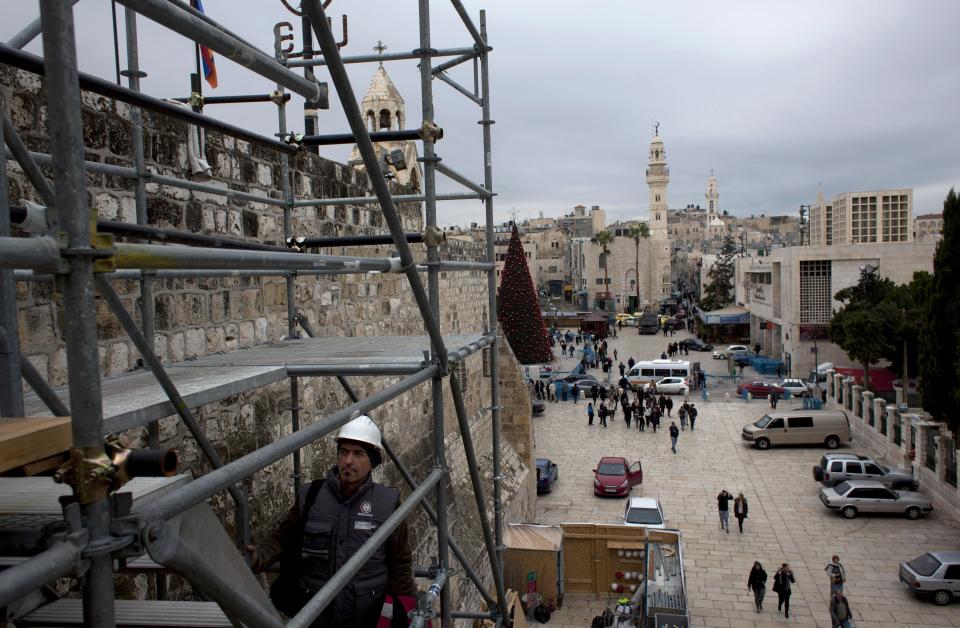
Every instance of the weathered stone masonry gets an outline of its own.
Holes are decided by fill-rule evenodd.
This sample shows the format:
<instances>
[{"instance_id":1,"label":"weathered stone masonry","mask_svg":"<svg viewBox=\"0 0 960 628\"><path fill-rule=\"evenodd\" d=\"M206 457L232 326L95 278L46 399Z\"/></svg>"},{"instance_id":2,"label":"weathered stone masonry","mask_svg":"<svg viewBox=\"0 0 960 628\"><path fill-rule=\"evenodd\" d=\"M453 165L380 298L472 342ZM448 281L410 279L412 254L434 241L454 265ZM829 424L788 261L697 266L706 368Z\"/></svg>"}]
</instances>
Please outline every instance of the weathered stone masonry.
<instances>
[{"instance_id":1,"label":"weathered stone masonry","mask_svg":"<svg viewBox=\"0 0 960 628\"><path fill-rule=\"evenodd\" d=\"M156 281L156 351L165 364L208 354L279 341L287 334L286 288L283 278L170 279ZM295 295L297 309L305 313L317 334L335 342L337 336L424 335L421 318L403 275L378 274L297 278ZM281 207L147 183L148 218L153 225L280 244L284 236ZM209 437L227 462L290 433L290 387L284 382L193 409ZM505 521L531 521L535 492L529 398L519 369L505 341L500 343L503 434L501 445ZM18 283L21 349L54 386L65 385L68 376L63 338L63 312L51 283ZM207 132L205 157L214 169L209 184L281 198L280 157L266 148ZM432 466L430 386L424 385L372 413L414 476L423 477ZM453 533L480 572L486 571L486 557L450 392L445 390L446 451L450 469L450 512ZM82 93L86 160L132 166L130 107L94 94ZM29 73L0 68L0 87L11 118L29 149L49 153L43 80ZM486 276L483 272L441 273L441 327L445 334L480 332L487 317ZM305 153L291 160L293 187L298 199L367 195L369 183L363 172ZM378 206L298 207L292 213L295 235L343 235L387 232ZM145 157L148 171L188 179L185 124L147 112L144 116ZM489 379L483 377L481 355L468 358L465 396L473 439L487 484L488 514L493 518ZM283 460L248 479L255 535L265 534L292 502L290 460ZM102 376L114 376L138 367L140 357L103 301L97 300L97 322ZM135 222L134 181L89 173L89 202L102 218ZM350 402L334 378L301 379L301 421L308 424ZM210 470L191 437L175 416L161 421L161 443L181 449L183 468L199 475ZM427 517L420 510L411 523L418 565L428 565L435 554L435 535ZM332 439L326 438L303 451L306 478L321 476L334 460ZM7 162L10 200L40 200L16 163ZM452 241L441 249L443 259L483 260L482 245ZM461 608L476 608L477 597L466 578L453 578L454 605ZM140 322L138 282L115 280L114 287ZM322 252L341 255L387 256L393 246L335 247ZM424 226L418 203L398 206L406 231L421 231ZM396 378L350 379L359 396L366 396L394 382ZM405 488L399 475L389 463L375 473L381 481ZM221 494L214 501L228 528L232 528L233 505ZM413 246L420 260L425 256L422 246Z\"/></svg>"}]
</instances>

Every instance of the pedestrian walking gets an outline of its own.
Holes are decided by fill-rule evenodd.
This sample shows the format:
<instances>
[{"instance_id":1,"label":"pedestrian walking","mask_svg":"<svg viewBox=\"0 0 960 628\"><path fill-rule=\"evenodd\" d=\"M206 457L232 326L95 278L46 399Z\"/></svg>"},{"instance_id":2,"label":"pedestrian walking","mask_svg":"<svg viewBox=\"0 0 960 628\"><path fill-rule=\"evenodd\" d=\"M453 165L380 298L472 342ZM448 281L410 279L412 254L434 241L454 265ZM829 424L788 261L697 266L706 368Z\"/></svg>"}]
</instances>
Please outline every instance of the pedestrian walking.
<instances>
[{"instance_id":1,"label":"pedestrian walking","mask_svg":"<svg viewBox=\"0 0 960 628\"><path fill-rule=\"evenodd\" d=\"M660 411L661 415L665 414L667 402L665 395L661 394L656 402L659 406Z\"/></svg>"},{"instance_id":2,"label":"pedestrian walking","mask_svg":"<svg viewBox=\"0 0 960 628\"><path fill-rule=\"evenodd\" d=\"M767 574L759 561L755 561L748 578L748 590L752 591L754 595L755 609L759 613L762 609L762 605L765 594L765 587L767 579Z\"/></svg>"},{"instance_id":3,"label":"pedestrian walking","mask_svg":"<svg viewBox=\"0 0 960 628\"><path fill-rule=\"evenodd\" d=\"M596 405L599 395L599 390L597 385L593 384L590 388L589 394L593 401L594 405Z\"/></svg>"},{"instance_id":4,"label":"pedestrian walking","mask_svg":"<svg viewBox=\"0 0 960 628\"><path fill-rule=\"evenodd\" d=\"M607 397L607 391L606 387L602 385L598 385L599 390L599 394L601 401L606 401Z\"/></svg>"},{"instance_id":5,"label":"pedestrian walking","mask_svg":"<svg viewBox=\"0 0 960 628\"><path fill-rule=\"evenodd\" d=\"M678 416L679 418L681 431L685 431L687 423L687 408L686 404L682 404L678 410Z\"/></svg>"},{"instance_id":6,"label":"pedestrian walking","mask_svg":"<svg viewBox=\"0 0 960 628\"><path fill-rule=\"evenodd\" d=\"M595 414L594 407L592 403L588 402L588 405L586 411L588 418L588 425L591 426L593 425L594 416Z\"/></svg>"},{"instance_id":7,"label":"pedestrian walking","mask_svg":"<svg viewBox=\"0 0 960 628\"><path fill-rule=\"evenodd\" d=\"M559 390L559 395L562 401L565 402L568 400L568 387L567 383L562 380L557 380L557 386Z\"/></svg>"},{"instance_id":8,"label":"pedestrian walking","mask_svg":"<svg viewBox=\"0 0 960 628\"><path fill-rule=\"evenodd\" d=\"M653 428L653 432L656 433L660 423L660 413L655 403L651 409L651 424Z\"/></svg>"},{"instance_id":9,"label":"pedestrian walking","mask_svg":"<svg viewBox=\"0 0 960 628\"><path fill-rule=\"evenodd\" d=\"M665 402L667 417L671 416L671 413L674 403L671 397L667 397Z\"/></svg>"},{"instance_id":10,"label":"pedestrian walking","mask_svg":"<svg viewBox=\"0 0 960 628\"><path fill-rule=\"evenodd\" d=\"M633 403L633 414L635 421L637 425L638 431L643 432L645 428L646 421L644 415L644 411L642 406L639 401L635 399Z\"/></svg>"},{"instance_id":11,"label":"pedestrian walking","mask_svg":"<svg viewBox=\"0 0 960 628\"><path fill-rule=\"evenodd\" d=\"M633 357L629 357L627 364L628 368L628 369L632 369L636 363Z\"/></svg>"},{"instance_id":12,"label":"pedestrian walking","mask_svg":"<svg viewBox=\"0 0 960 628\"><path fill-rule=\"evenodd\" d=\"M601 403L598 409L598 414L601 426L605 429L607 426L607 409L605 404Z\"/></svg>"},{"instance_id":13,"label":"pedestrian walking","mask_svg":"<svg viewBox=\"0 0 960 628\"><path fill-rule=\"evenodd\" d=\"M725 530L729 534L729 503L733 498L731 494L724 489L717 495L718 510L721 530Z\"/></svg>"},{"instance_id":14,"label":"pedestrian walking","mask_svg":"<svg viewBox=\"0 0 960 628\"><path fill-rule=\"evenodd\" d=\"M698 415L697 409L695 408L695 404L691 403L688 412L690 423L690 428L693 432L695 428L695 422Z\"/></svg>"},{"instance_id":15,"label":"pedestrian walking","mask_svg":"<svg viewBox=\"0 0 960 628\"><path fill-rule=\"evenodd\" d=\"M840 562L839 556L833 555L830 563L827 564L824 569L829 576L831 592L843 592L845 580L845 570L843 566Z\"/></svg>"},{"instance_id":16,"label":"pedestrian walking","mask_svg":"<svg viewBox=\"0 0 960 628\"><path fill-rule=\"evenodd\" d=\"M852 612L848 600L843 594L842 590L835 590L831 598L829 608L833 628L852 628Z\"/></svg>"},{"instance_id":17,"label":"pedestrian walking","mask_svg":"<svg viewBox=\"0 0 960 628\"><path fill-rule=\"evenodd\" d=\"M773 590L778 593L778 611L783 610L787 618L789 618L789 602L792 591L791 586L795 581L792 571L787 563L783 563L774 576Z\"/></svg>"},{"instance_id":18,"label":"pedestrian walking","mask_svg":"<svg viewBox=\"0 0 960 628\"><path fill-rule=\"evenodd\" d=\"M776 409L778 398L777 400L777 395L775 392L771 391L768 396L769 401L770 403L771 409Z\"/></svg>"},{"instance_id":19,"label":"pedestrian walking","mask_svg":"<svg viewBox=\"0 0 960 628\"><path fill-rule=\"evenodd\" d=\"M743 534L743 520L748 517L748 504L746 498L741 491L734 500L734 515L738 521L739 534Z\"/></svg>"},{"instance_id":20,"label":"pedestrian walking","mask_svg":"<svg viewBox=\"0 0 960 628\"><path fill-rule=\"evenodd\" d=\"M580 394L580 388L578 384L576 383L575 382L572 388L572 394L575 405L578 401Z\"/></svg>"},{"instance_id":21,"label":"pedestrian walking","mask_svg":"<svg viewBox=\"0 0 960 628\"><path fill-rule=\"evenodd\" d=\"M626 369L626 367L622 361L621 361L618 366L621 378L622 377L624 377Z\"/></svg>"},{"instance_id":22,"label":"pedestrian walking","mask_svg":"<svg viewBox=\"0 0 960 628\"><path fill-rule=\"evenodd\" d=\"M618 352L616 348L613 351L613 360L617 360L618 358Z\"/></svg>"},{"instance_id":23,"label":"pedestrian walking","mask_svg":"<svg viewBox=\"0 0 960 628\"><path fill-rule=\"evenodd\" d=\"M677 443L679 435L679 430L674 422L671 422L669 429L669 432L671 440L671 448L674 454L678 453L677 452Z\"/></svg>"},{"instance_id":24,"label":"pedestrian walking","mask_svg":"<svg viewBox=\"0 0 960 628\"><path fill-rule=\"evenodd\" d=\"M631 419L632 409L629 403L622 403L622 412L623 410L625 424L628 429L631 427Z\"/></svg>"}]
</instances>

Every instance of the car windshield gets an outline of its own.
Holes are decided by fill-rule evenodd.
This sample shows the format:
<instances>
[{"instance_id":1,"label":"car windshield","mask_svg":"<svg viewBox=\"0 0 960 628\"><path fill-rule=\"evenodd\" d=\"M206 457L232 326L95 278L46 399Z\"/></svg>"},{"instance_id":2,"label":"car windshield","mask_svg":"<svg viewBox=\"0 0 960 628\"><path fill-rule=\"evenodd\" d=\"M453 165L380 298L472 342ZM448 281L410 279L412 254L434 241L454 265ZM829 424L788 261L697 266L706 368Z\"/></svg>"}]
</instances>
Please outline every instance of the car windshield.
<instances>
[{"instance_id":1,"label":"car windshield","mask_svg":"<svg viewBox=\"0 0 960 628\"><path fill-rule=\"evenodd\" d=\"M931 554L927 553L927 554L922 555L907 563L908 565L913 571L922 576L931 576L938 570L942 563Z\"/></svg>"},{"instance_id":2,"label":"car windshield","mask_svg":"<svg viewBox=\"0 0 960 628\"><path fill-rule=\"evenodd\" d=\"M844 495L850 490L850 486L848 482L844 481L839 483L835 485L834 489L838 495Z\"/></svg>"},{"instance_id":3,"label":"car windshield","mask_svg":"<svg viewBox=\"0 0 960 628\"><path fill-rule=\"evenodd\" d=\"M662 524L663 521L658 510L653 508L629 508L626 517L626 522L636 524L655 525Z\"/></svg>"},{"instance_id":4,"label":"car windshield","mask_svg":"<svg viewBox=\"0 0 960 628\"><path fill-rule=\"evenodd\" d=\"M601 475L625 475L626 471L625 466L621 463L601 463L598 468L597 473Z\"/></svg>"},{"instance_id":5,"label":"car windshield","mask_svg":"<svg viewBox=\"0 0 960 628\"><path fill-rule=\"evenodd\" d=\"M765 428L769 424L773 417L766 415L754 423L754 427L755 426L759 428Z\"/></svg>"}]
</instances>

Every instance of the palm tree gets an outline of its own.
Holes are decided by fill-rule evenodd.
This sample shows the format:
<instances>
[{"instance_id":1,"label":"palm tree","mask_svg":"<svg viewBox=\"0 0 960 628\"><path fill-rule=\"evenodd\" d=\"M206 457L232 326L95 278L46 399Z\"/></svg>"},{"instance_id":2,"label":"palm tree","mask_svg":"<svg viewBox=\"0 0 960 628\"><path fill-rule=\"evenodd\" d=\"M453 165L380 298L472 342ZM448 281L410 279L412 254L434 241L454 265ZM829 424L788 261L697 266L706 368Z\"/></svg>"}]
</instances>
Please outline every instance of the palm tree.
<instances>
[{"instance_id":1,"label":"palm tree","mask_svg":"<svg viewBox=\"0 0 960 628\"><path fill-rule=\"evenodd\" d=\"M604 275L604 292L608 294L607 298L609 299L608 259L609 251L609 245L613 242L614 236L609 230L602 230L595 234L593 241L600 245L604 263L603 265Z\"/></svg>"},{"instance_id":2,"label":"palm tree","mask_svg":"<svg viewBox=\"0 0 960 628\"><path fill-rule=\"evenodd\" d=\"M640 308L640 297L639 258L639 246L641 238L649 238L649 225L644 222L639 222L630 228L629 235L634 239L636 247L636 261L635 270L636 280L635 284L636 288L636 309Z\"/></svg>"}]
</instances>

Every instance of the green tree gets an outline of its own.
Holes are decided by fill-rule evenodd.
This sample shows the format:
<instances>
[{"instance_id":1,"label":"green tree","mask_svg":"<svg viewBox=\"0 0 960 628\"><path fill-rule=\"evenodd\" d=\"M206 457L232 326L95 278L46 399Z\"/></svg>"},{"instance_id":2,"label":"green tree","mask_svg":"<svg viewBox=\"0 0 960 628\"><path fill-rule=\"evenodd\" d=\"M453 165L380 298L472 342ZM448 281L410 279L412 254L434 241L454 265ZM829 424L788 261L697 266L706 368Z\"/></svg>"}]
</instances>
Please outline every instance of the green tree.
<instances>
[{"instance_id":1,"label":"green tree","mask_svg":"<svg viewBox=\"0 0 960 628\"><path fill-rule=\"evenodd\" d=\"M891 295L895 316L890 323L896 339L891 338L892 351L883 356L892 363L890 369L898 374L904 382L904 387L906 391L907 379L918 377L918 363L920 344L933 278L931 274L924 271L917 271L910 283L896 286Z\"/></svg>"},{"instance_id":2,"label":"green tree","mask_svg":"<svg viewBox=\"0 0 960 628\"><path fill-rule=\"evenodd\" d=\"M610 287L608 275L609 255L609 245L613 242L614 236L609 230L602 230L595 234L593 241L599 245L603 256L604 286L604 292L607 293L609 298ZM605 299L604 304L607 304Z\"/></svg>"},{"instance_id":3,"label":"green tree","mask_svg":"<svg viewBox=\"0 0 960 628\"><path fill-rule=\"evenodd\" d=\"M553 357L537 294L532 282L525 254L515 224L505 259L498 294L498 321L516 357L521 364L539 364L551 361Z\"/></svg>"},{"instance_id":4,"label":"green tree","mask_svg":"<svg viewBox=\"0 0 960 628\"><path fill-rule=\"evenodd\" d=\"M736 246L732 236L727 234L724 239L719 255L708 273L703 295L700 302L701 309L708 311L724 308L733 303L734 258L736 250Z\"/></svg>"},{"instance_id":5,"label":"green tree","mask_svg":"<svg viewBox=\"0 0 960 628\"><path fill-rule=\"evenodd\" d=\"M629 231L629 236L634 239L636 250L635 271L636 281L635 285L636 293L636 309L640 309L640 277L639 254L639 248L641 239L649 238L649 227L647 223L643 222L639 223L631 227Z\"/></svg>"},{"instance_id":6,"label":"green tree","mask_svg":"<svg viewBox=\"0 0 960 628\"><path fill-rule=\"evenodd\" d=\"M829 327L830 340L842 348L851 359L862 364L864 369L863 387L870 389L869 368L881 359L895 352L899 340L896 334L900 312L894 302L895 284L888 279L879 277L875 267L862 268L860 279L856 285L838 291L833 297L844 305L831 319Z\"/></svg>"},{"instance_id":7,"label":"green tree","mask_svg":"<svg viewBox=\"0 0 960 628\"><path fill-rule=\"evenodd\" d=\"M934 258L934 269L924 326L921 333L919 366L923 407L936 419L947 423L955 434L960 423L960 387L957 383L960 378L960 301L960 199L952 188L944 201L942 238L938 244Z\"/></svg>"}]
</instances>

